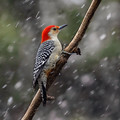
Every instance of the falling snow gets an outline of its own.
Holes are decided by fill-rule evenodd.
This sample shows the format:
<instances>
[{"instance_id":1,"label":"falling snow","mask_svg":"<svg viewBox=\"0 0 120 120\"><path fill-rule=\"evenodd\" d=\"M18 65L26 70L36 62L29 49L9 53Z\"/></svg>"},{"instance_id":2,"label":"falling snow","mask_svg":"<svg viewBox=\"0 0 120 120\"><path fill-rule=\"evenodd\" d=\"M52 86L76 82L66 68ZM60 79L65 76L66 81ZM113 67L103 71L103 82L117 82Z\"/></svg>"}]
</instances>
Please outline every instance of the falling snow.
<instances>
[{"instance_id":1,"label":"falling snow","mask_svg":"<svg viewBox=\"0 0 120 120\"><path fill-rule=\"evenodd\" d=\"M111 17L111 13L108 14L106 19L109 20Z\"/></svg>"},{"instance_id":2,"label":"falling snow","mask_svg":"<svg viewBox=\"0 0 120 120\"><path fill-rule=\"evenodd\" d=\"M59 103L60 108L64 108L67 107L67 101L63 101Z\"/></svg>"},{"instance_id":3,"label":"falling snow","mask_svg":"<svg viewBox=\"0 0 120 120\"><path fill-rule=\"evenodd\" d=\"M76 17L80 15L80 13L77 13Z\"/></svg>"},{"instance_id":4,"label":"falling snow","mask_svg":"<svg viewBox=\"0 0 120 120\"><path fill-rule=\"evenodd\" d=\"M79 78L79 75L76 75L74 78L75 80Z\"/></svg>"},{"instance_id":5,"label":"falling snow","mask_svg":"<svg viewBox=\"0 0 120 120\"><path fill-rule=\"evenodd\" d=\"M25 20L28 21L32 18L30 17L29 17Z\"/></svg>"},{"instance_id":6,"label":"falling snow","mask_svg":"<svg viewBox=\"0 0 120 120\"><path fill-rule=\"evenodd\" d=\"M95 91L93 89L91 92L90 90L90 95L96 94L95 93Z\"/></svg>"},{"instance_id":7,"label":"falling snow","mask_svg":"<svg viewBox=\"0 0 120 120\"><path fill-rule=\"evenodd\" d=\"M108 57L106 57L105 56L104 61L107 61L108 59Z\"/></svg>"},{"instance_id":8,"label":"falling snow","mask_svg":"<svg viewBox=\"0 0 120 120\"><path fill-rule=\"evenodd\" d=\"M67 111L63 114L66 115L70 114L69 113L69 111Z\"/></svg>"},{"instance_id":9,"label":"falling snow","mask_svg":"<svg viewBox=\"0 0 120 120\"><path fill-rule=\"evenodd\" d=\"M81 7L82 10L85 6L85 5L84 3Z\"/></svg>"},{"instance_id":10,"label":"falling snow","mask_svg":"<svg viewBox=\"0 0 120 120\"><path fill-rule=\"evenodd\" d=\"M5 27L8 27L12 24L9 24Z\"/></svg>"},{"instance_id":11,"label":"falling snow","mask_svg":"<svg viewBox=\"0 0 120 120\"><path fill-rule=\"evenodd\" d=\"M38 120L42 120L39 118L35 119Z\"/></svg>"},{"instance_id":12,"label":"falling snow","mask_svg":"<svg viewBox=\"0 0 120 120\"><path fill-rule=\"evenodd\" d=\"M13 97L9 97L8 102L7 100L7 105L11 105L13 102Z\"/></svg>"},{"instance_id":13,"label":"falling snow","mask_svg":"<svg viewBox=\"0 0 120 120\"><path fill-rule=\"evenodd\" d=\"M39 18L37 17L41 17L39 16L40 12L39 10L36 15L37 20Z\"/></svg>"},{"instance_id":14,"label":"falling snow","mask_svg":"<svg viewBox=\"0 0 120 120\"><path fill-rule=\"evenodd\" d=\"M23 4L24 4L30 1L31 0L24 0Z\"/></svg>"},{"instance_id":15,"label":"falling snow","mask_svg":"<svg viewBox=\"0 0 120 120\"><path fill-rule=\"evenodd\" d=\"M93 76L89 75L86 74L86 75L81 76L81 79L80 77L82 85L87 86L92 85L94 82Z\"/></svg>"},{"instance_id":16,"label":"falling snow","mask_svg":"<svg viewBox=\"0 0 120 120\"><path fill-rule=\"evenodd\" d=\"M20 89L22 85L22 82L20 81L16 83L14 87L16 88L14 89Z\"/></svg>"},{"instance_id":17,"label":"falling snow","mask_svg":"<svg viewBox=\"0 0 120 120\"><path fill-rule=\"evenodd\" d=\"M100 40L104 40L106 38L106 34L102 34L100 37Z\"/></svg>"},{"instance_id":18,"label":"falling snow","mask_svg":"<svg viewBox=\"0 0 120 120\"><path fill-rule=\"evenodd\" d=\"M35 42L36 40L36 38L34 38L33 37L32 42Z\"/></svg>"},{"instance_id":19,"label":"falling snow","mask_svg":"<svg viewBox=\"0 0 120 120\"><path fill-rule=\"evenodd\" d=\"M71 62L72 63L76 62L75 61L74 58Z\"/></svg>"},{"instance_id":20,"label":"falling snow","mask_svg":"<svg viewBox=\"0 0 120 120\"><path fill-rule=\"evenodd\" d=\"M72 88L72 86L71 86L66 90L70 91Z\"/></svg>"},{"instance_id":21,"label":"falling snow","mask_svg":"<svg viewBox=\"0 0 120 120\"><path fill-rule=\"evenodd\" d=\"M7 49L9 50L7 51L11 53L12 51L13 53L14 47L12 45L9 45Z\"/></svg>"},{"instance_id":22,"label":"falling snow","mask_svg":"<svg viewBox=\"0 0 120 120\"><path fill-rule=\"evenodd\" d=\"M6 84L2 87L3 89L7 87L7 84Z\"/></svg>"},{"instance_id":23,"label":"falling snow","mask_svg":"<svg viewBox=\"0 0 120 120\"><path fill-rule=\"evenodd\" d=\"M116 31L114 31L113 30L112 35L115 35Z\"/></svg>"},{"instance_id":24,"label":"falling snow","mask_svg":"<svg viewBox=\"0 0 120 120\"><path fill-rule=\"evenodd\" d=\"M73 74L77 72L79 70L75 69L73 72Z\"/></svg>"},{"instance_id":25,"label":"falling snow","mask_svg":"<svg viewBox=\"0 0 120 120\"><path fill-rule=\"evenodd\" d=\"M17 28L20 23L19 21L18 21L15 26Z\"/></svg>"}]
</instances>

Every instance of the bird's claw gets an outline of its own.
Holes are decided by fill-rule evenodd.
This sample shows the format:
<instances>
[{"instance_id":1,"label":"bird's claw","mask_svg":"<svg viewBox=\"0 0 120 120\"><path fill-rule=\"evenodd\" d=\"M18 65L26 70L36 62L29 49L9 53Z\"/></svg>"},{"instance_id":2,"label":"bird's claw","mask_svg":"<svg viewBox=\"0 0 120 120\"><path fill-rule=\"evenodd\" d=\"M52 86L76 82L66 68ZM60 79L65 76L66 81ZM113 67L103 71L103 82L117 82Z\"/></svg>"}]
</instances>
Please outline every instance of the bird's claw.
<instances>
[{"instance_id":1,"label":"bird's claw","mask_svg":"<svg viewBox=\"0 0 120 120\"><path fill-rule=\"evenodd\" d=\"M56 99L54 98L56 97L52 96L47 95L47 101L50 101Z\"/></svg>"},{"instance_id":2,"label":"bird's claw","mask_svg":"<svg viewBox=\"0 0 120 120\"><path fill-rule=\"evenodd\" d=\"M73 50L73 53L76 53L77 55L81 55L81 51L79 47L75 47Z\"/></svg>"},{"instance_id":3,"label":"bird's claw","mask_svg":"<svg viewBox=\"0 0 120 120\"><path fill-rule=\"evenodd\" d=\"M62 53L63 54L72 55L74 53L78 54L76 55L81 55L81 51L80 48L76 47L75 47L72 52L73 53L68 52L63 50Z\"/></svg>"},{"instance_id":4,"label":"bird's claw","mask_svg":"<svg viewBox=\"0 0 120 120\"><path fill-rule=\"evenodd\" d=\"M68 45L69 44L64 44L66 43L62 44L62 48L65 49Z\"/></svg>"},{"instance_id":5,"label":"bird's claw","mask_svg":"<svg viewBox=\"0 0 120 120\"><path fill-rule=\"evenodd\" d=\"M63 50L62 53L63 54L72 55L72 53L68 52Z\"/></svg>"}]
</instances>

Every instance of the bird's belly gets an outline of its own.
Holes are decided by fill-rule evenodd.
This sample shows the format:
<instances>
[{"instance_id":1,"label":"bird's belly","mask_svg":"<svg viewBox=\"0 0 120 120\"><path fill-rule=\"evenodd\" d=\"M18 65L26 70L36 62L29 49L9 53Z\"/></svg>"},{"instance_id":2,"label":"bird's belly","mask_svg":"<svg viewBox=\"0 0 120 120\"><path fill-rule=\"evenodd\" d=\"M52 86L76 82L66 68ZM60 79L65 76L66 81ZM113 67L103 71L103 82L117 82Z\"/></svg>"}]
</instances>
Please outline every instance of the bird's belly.
<instances>
[{"instance_id":1,"label":"bird's belly","mask_svg":"<svg viewBox=\"0 0 120 120\"><path fill-rule=\"evenodd\" d=\"M54 68L54 66L59 59L60 55L60 54L53 53L53 55L52 53L47 62L48 67L49 66L53 66Z\"/></svg>"},{"instance_id":2,"label":"bird's belly","mask_svg":"<svg viewBox=\"0 0 120 120\"><path fill-rule=\"evenodd\" d=\"M41 72L42 74L44 72L46 74L41 75L43 74L40 75L41 78L45 77L43 75L44 75L48 76L51 71L51 69L55 67L56 66L56 62L59 60L60 54L53 54L55 53L51 54L51 55L48 60L43 69L43 72Z\"/></svg>"}]
</instances>

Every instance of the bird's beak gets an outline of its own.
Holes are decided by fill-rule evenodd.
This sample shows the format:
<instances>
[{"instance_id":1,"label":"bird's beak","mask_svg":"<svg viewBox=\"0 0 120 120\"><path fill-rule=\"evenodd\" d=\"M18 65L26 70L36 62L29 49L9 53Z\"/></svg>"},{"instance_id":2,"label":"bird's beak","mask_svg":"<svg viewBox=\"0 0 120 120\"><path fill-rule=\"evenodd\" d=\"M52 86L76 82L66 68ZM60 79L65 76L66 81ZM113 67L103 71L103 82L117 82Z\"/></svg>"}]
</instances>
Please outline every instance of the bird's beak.
<instances>
[{"instance_id":1,"label":"bird's beak","mask_svg":"<svg viewBox=\"0 0 120 120\"><path fill-rule=\"evenodd\" d=\"M66 24L59 26L58 30L60 30L67 26L67 24Z\"/></svg>"}]
</instances>

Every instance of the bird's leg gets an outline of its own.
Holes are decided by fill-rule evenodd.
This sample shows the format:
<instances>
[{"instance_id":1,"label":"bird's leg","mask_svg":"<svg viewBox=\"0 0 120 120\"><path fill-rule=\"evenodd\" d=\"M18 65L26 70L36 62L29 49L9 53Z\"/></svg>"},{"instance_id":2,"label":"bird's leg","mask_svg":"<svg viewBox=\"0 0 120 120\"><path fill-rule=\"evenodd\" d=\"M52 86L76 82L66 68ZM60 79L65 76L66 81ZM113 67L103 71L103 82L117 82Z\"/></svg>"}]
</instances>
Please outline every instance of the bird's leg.
<instances>
[{"instance_id":1,"label":"bird's leg","mask_svg":"<svg viewBox=\"0 0 120 120\"><path fill-rule=\"evenodd\" d=\"M72 53L76 53L77 55L81 55L81 51L79 47L75 47L72 52Z\"/></svg>"},{"instance_id":2,"label":"bird's leg","mask_svg":"<svg viewBox=\"0 0 120 120\"><path fill-rule=\"evenodd\" d=\"M65 49L68 45L69 44L62 44L62 48Z\"/></svg>"},{"instance_id":3,"label":"bird's leg","mask_svg":"<svg viewBox=\"0 0 120 120\"><path fill-rule=\"evenodd\" d=\"M62 52L63 54L72 55L74 53L78 54L76 55L81 55L81 51L79 47L75 47L72 51L71 53L63 50L69 45L67 44L62 44L62 48L63 48Z\"/></svg>"},{"instance_id":4,"label":"bird's leg","mask_svg":"<svg viewBox=\"0 0 120 120\"><path fill-rule=\"evenodd\" d=\"M52 96L47 95L47 101L50 101L56 99L54 98L56 97Z\"/></svg>"},{"instance_id":5,"label":"bird's leg","mask_svg":"<svg viewBox=\"0 0 120 120\"><path fill-rule=\"evenodd\" d=\"M62 50L62 54L72 55L72 53Z\"/></svg>"},{"instance_id":6,"label":"bird's leg","mask_svg":"<svg viewBox=\"0 0 120 120\"><path fill-rule=\"evenodd\" d=\"M78 54L76 55L81 55L81 51L80 48L76 47L72 50L72 53L62 50L62 54L72 55L74 53Z\"/></svg>"}]
</instances>

